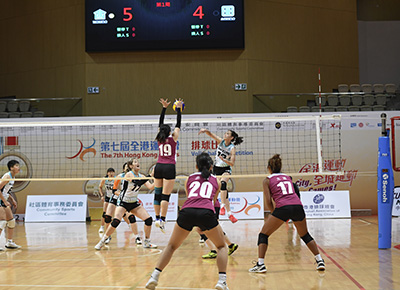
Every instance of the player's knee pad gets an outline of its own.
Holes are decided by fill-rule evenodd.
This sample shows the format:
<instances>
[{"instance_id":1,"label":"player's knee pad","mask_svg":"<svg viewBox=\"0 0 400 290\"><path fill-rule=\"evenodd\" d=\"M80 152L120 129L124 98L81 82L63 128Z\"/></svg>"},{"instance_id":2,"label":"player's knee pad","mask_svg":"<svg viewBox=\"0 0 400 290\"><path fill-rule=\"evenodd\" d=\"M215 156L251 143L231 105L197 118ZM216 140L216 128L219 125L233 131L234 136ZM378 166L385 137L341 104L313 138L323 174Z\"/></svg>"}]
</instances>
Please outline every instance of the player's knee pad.
<instances>
[{"instance_id":1,"label":"player's knee pad","mask_svg":"<svg viewBox=\"0 0 400 290\"><path fill-rule=\"evenodd\" d=\"M308 232L303 236L300 238L305 242L303 243L307 244L313 240L313 238Z\"/></svg>"},{"instance_id":2,"label":"player's knee pad","mask_svg":"<svg viewBox=\"0 0 400 290\"><path fill-rule=\"evenodd\" d=\"M8 221L7 222L7 227L11 229L15 228L15 219L14 218Z\"/></svg>"},{"instance_id":3,"label":"player's knee pad","mask_svg":"<svg viewBox=\"0 0 400 290\"><path fill-rule=\"evenodd\" d=\"M105 218L106 212L103 212L102 217L103 218Z\"/></svg>"},{"instance_id":4,"label":"player's knee pad","mask_svg":"<svg viewBox=\"0 0 400 290\"><path fill-rule=\"evenodd\" d=\"M227 190L227 183L225 181L221 181L221 190Z\"/></svg>"},{"instance_id":5,"label":"player's knee pad","mask_svg":"<svg viewBox=\"0 0 400 290\"><path fill-rule=\"evenodd\" d=\"M162 187L155 187L154 201L154 205L160 205L161 201Z\"/></svg>"},{"instance_id":6,"label":"player's knee pad","mask_svg":"<svg viewBox=\"0 0 400 290\"><path fill-rule=\"evenodd\" d=\"M111 223L112 219L112 217L111 216L106 214L104 217L105 224L106 223L108 223L106 224Z\"/></svg>"},{"instance_id":7,"label":"player's knee pad","mask_svg":"<svg viewBox=\"0 0 400 290\"><path fill-rule=\"evenodd\" d=\"M170 195L162 194L161 195L161 200L163 201L167 201L168 203L170 199Z\"/></svg>"},{"instance_id":8,"label":"player's knee pad","mask_svg":"<svg viewBox=\"0 0 400 290\"><path fill-rule=\"evenodd\" d=\"M153 221L152 217L150 217L145 220L144 221L145 225L147 226L151 226L152 225L152 221Z\"/></svg>"},{"instance_id":9,"label":"player's knee pad","mask_svg":"<svg viewBox=\"0 0 400 290\"><path fill-rule=\"evenodd\" d=\"M129 216L128 219L131 224L135 223L136 221L136 219L135 214L134 216L133 214Z\"/></svg>"},{"instance_id":10,"label":"player's knee pad","mask_svg":"<svg viewBox=\"0 0 400 290\"><path fill-rule=\"evenodd\" d=\"M268 245L268 238L269 236L265 234L261 233L259 233L258 240L258 241L257 245L264 244Z\"/></svg>"},{"instance_id":11,"label":"player's knee pad","mask_svg":"<svg viewBox=\"0 0 400 290\"><path fill-rule=\"evenodd\" d=\"M202 240L204 240L204 242L208 240L208 237L204 234L202 234L200 235Z\"/></svg>"},{"instance_id":12,"label":"player's knee pad","mask_svg":"<svg viewBox=\"0 0 400 290\"><path fill-rule=\"evenodd\" d=\"M0 223L0 230L4 230L7 225L7 222L5 220L1 220Z\"/></svg>"},{"instance_id":13,"label":"player's knee pad","mask_svg":"<svg viewBox=\"0 0 400 290\"><path fill-rule=\"evenodd\" d=\"M115 228L117 228L121 221L115 218L114 218L111 223L111 226Z\"/></svg>"}]
</instances>

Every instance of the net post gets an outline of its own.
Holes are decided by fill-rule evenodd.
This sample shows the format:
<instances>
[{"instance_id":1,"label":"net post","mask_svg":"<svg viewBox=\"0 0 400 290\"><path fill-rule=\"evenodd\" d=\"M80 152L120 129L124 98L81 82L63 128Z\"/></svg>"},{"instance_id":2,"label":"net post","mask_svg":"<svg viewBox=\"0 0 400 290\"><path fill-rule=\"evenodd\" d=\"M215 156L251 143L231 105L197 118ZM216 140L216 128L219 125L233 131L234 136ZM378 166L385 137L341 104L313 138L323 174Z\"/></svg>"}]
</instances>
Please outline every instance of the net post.
<instances>
[{"instance_id":1,"label":"net post","mask_svg":"<svg viewBox=\"0 0 400 290\"><path fill-rule=\"evenodd\" d=\"M393 194L394 186L394 179L390 155L390 143L386 128L386 113L381 113L382 127L381 136L378 141L378 173L377 171L378 179L377 191L378 203L378 228L379 226L378 245L378 249L386 249L391 248L392 215Z\"/></svg>"},{"instance_id":2,"label":"net post","mask_svg":"<svg viewBox=\"0 0 400 290\"><path fill-rule=\"evenodd\" d=\"M318 172L321 173L322 173L323 170L322 165L322 143L321 132L321 128L322 128L320 120L321 120L321 117L317 116L315 116L315 122L317 142L318 160Z\"/></svg>"}]
</instances>

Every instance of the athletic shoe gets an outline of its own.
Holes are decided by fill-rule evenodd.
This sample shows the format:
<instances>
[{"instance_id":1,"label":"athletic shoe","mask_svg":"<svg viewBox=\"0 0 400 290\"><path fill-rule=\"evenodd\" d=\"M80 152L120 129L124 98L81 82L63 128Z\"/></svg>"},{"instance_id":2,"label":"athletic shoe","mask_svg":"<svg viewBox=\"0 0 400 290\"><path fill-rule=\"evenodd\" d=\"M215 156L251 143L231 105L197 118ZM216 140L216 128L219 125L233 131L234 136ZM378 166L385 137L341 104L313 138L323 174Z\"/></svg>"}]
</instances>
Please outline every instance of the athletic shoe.
<instances>
[{"instance_id":1,"label":"athletic shoe","mask_svg":"<svg viewBox=\"0 0 400 290\"><path fill-rule=\"evenodd\" d=\"M205 240L201 238L200 238L199 242L200 244L204 244L205 242Z\"/></svg>"},{"instance_id":2,"label":"athletic shoe","mask_svg":"<svg viewBox=\"0 0 400 290\"><path fill-rule=\"evenodd\" d=\"M232 223L236 223L238 221L237 218L236 219L233 215L229 215L229 219Z\"/></svg>"},{"instance_id":3,"label":"athletic shoe","mask_svg":"<svg viewBox=\"0 0 400 290\"><path fill-rule=\"evenodd\" d=\"M98 232L100 233L104 233L104 226L102 226L100 227Z\"/></svg>"},{"instance_id":4,"label":"athletic shoe","mask_svg":"<svg viewBox=\"0 0 400 290\"><path fill-rule=\"evenodd\" d=\"M104 242L104 244L109 244L112 238L110 235Z\"/></svg>"},{"instance_id":5,"label":"athletic shoe","mask_svg":"<svg viewBox=\"0 0 400 290\"><path fill-rule=\"evenodd\" d=\"M266 273L267 271L266 266L265 268L265 264L259 265L261 264L257 264L259 263L257 262L254 267L250 268L249 271L249 272L256 273Z\"/></svg>"},{"instance_id":6,"label":"athletic shoe","mask_svg":"<svg viewBox=\"0 0 400 290\"><path fill-rule=\"evenodd\" d=\"M217 253L216 253L212 251L211 251L207 254L202 256L203 259L213 259L217 258Z\"/></svg>"},{"instance_id":7,"label":"athletic shoe","mask_svg":"<svg viewBox=\"0 0 400 290\"><path fill-rule=\"evenodd\" d=\"M5 245L5 248L10 249L17 249L21 248L21 246L17 245L14 241L10 240L9 239Z\"/></svg>"},{"instance_id":8,"label":"athletic shoe","mask_svg":"<svg viewBox=\"0 0 400 290\"><path fill-rule=\"evenodd\" d=\"M221 281L219 280L216 285L215 288L215 289L222 290L229 290L229 288L227 286L226 281Z\"/></svg>"},{"instance_id":9,"label":"athletic shoe","mask_svg":"<svg viewBox=\"0 0 400 290\"><path fill-rule=\"evenodd\" d=\"M166 222L161 220L159 220L158 227L156 222L156 227L160 228L161 232L165 234L166 233L165 228L165 224Z\"/></svg>"},{"instance_id":10,"label":"athletic shoe","mask_svg":"<svg viewBox=\"0 0 400 290\"><path fill-rule=\"evenodd\" d=\"M3 251L4 251L6 250L0 247L0 252Z\"/></svg>"},{"instance_id":11,"label":"athletic shoe","mask_svg":"<svg viewBox=\"0 0 400 290\"><path fill-rule=\"evenodd\" d=\"M318 261L316 259L317 267L316 269L319 271L324 271L325 269L325 264L323 259Z\"/></svg>"},{"instance_id":12,"label":"athletic shoe","mask_svg":"<svg viewBox=\"0 0 400 290\"><path fill-rule=\"evenodd\" d=\"M143 248L157 248L157 245L153 244L152 245L149 239L145 239L143 244Z\"/></svg>"},{"instance_id":13,"label":"athletic shoe","mask_svg":"<svg viewBox=\"0 0 400 290\"><path fill-rule=\"evenodd\" d=\"M220 214L221 215L225 215L226 212L225 207L222 206L220 209L219 215Z\"/></svg>"},{"instance_id":14,"label":"athletic shoe","mask_svg":"<svg viewBox=\"0 0 400 290\"><path fill-rule=\"evenodd\" d=\"M238 245L237 244L233 244L233 246L231 247L229 247L228 255L232 255L238 248Z\"/></svg>"},{"instance_id":15,"label":"athletic shoe","mask_svg":"<svg viewBox=\"0 0 400 290\"><path fill-rule=\"evenodd\" d=\"M154 290L158 284L158 281L151 276L145 287L147 289Z\"/></svg>"},{"instance_id":16,"label":"athletic shoe","mask_svg":"<svg viewBox=\"0 0 400 290\"><path fill-rule=\"evenodd\" d=\"M135 242L137 245L142 245L142 241L140 237L138 237L140 236L136 237Z\"/></svg>"},{"instance_id":17,"label":"athletic shoe","mask_svg":"<svg viewBox=\"0 0 400 290\"><path fill-rule=\"evenodd\" d=\"M104 240L100 240L96 246L94 248L97 250L99 250L106 244L102 241Z\"/></svg>"},{"instance_id":18,"label":"athletic shoe","mask_svg":"<svg viewBox=\"0 0 400 290\"><path fill-rule=\"evenodd\" d=\"M160 226L161 219L156 219L155 224L155 225L158 229Z\"/></svg>"}]
</instances>

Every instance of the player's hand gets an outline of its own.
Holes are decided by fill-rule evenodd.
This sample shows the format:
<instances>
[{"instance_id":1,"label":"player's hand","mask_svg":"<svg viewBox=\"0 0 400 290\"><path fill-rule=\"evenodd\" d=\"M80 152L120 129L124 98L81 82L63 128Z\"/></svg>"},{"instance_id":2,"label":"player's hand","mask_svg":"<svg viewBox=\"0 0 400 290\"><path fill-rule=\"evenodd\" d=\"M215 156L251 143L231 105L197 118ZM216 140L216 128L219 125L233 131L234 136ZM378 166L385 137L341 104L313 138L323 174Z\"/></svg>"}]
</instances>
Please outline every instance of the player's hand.
<instances>
[{"instance_id":1,"label":"player's hand","mask_svg":"<svg viewBox=\"0 0 400 290\"><path fill-rule=\"evenodd\" d=\"M223 161L225 159L221 156L217 156Z\"/></svg>"},{"instance_id":2,"label":"player's hand","mask_svg":"<svg viewBox=\"0 0 400 290\"><path fill-rule=\"evenodd\" d=\"M7 201L6 201L3 203L7 206L5 207L11 207L11 204Z\"/></svg>"},{"instance_id":3,"label":"player's hand","mask_svg":"<svg viewBox=\"0 0 400 290\"><path fill-rule=\"evenodd\" d=\"M167 100L169 99L166 99L160 98L159 102L163 105L163 108L167 108L170 104L172 102Z\"/></svg>"},{"instance_id":4,"label":"player's hand","mask_svg":"<svg viewBox=\"0 0 400 290\"><path fill-rule=\"evenodd\" d=\"M201 128L198 134L199 135L203 133L205 133L209 130L207 129L202 128L202 130Z\"/></svg>"}]
</instances>

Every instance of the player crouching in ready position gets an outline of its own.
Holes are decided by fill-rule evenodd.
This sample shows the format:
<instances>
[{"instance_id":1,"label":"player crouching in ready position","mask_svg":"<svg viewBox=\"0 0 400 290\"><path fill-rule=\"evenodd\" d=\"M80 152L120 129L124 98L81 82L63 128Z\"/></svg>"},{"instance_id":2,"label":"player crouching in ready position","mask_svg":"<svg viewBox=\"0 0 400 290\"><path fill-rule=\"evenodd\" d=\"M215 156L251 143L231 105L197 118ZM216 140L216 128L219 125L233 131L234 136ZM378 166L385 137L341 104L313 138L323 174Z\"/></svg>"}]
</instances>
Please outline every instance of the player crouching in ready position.
<instances>
[{"instance_id":1,"label":"player crouching in ready position","mask_svg":"<svg viewBox=\"0 0 400 290\"><path fill-rule=\"evenodd\" d=\"M140 167L138 159L132 159L127 162L128 171L125 176L126 179L123 184L123 188L118 198L117 205L115 212L114 218L111 223L111 225L106 231L103 237L95 247L96 250L100 250L104 246L107 239L113 233L120 223L123 216L126 212L134 214L128 217L130 219L136 216L144 221L144 227L145 239L143 243L143 248L156 248L158 247L150 242L150 238L152 222L153 220L144 207L139 203L138 198L139 190L143 184L150 190L154 190L154 184L151 184L148 179L129 179L132 178L144 177L139 171Z\"/></svg>"}]
</instances>

